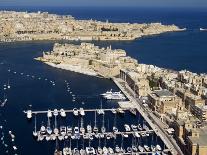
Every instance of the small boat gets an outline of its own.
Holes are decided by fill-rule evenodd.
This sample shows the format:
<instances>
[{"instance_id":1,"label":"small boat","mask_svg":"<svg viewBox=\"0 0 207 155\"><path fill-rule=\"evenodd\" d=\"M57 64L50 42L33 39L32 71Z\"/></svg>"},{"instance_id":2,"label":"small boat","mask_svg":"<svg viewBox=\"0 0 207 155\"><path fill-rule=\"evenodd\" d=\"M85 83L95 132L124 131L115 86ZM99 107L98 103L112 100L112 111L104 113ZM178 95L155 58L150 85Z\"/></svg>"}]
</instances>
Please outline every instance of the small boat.
<instances>
[{"instance_id":1,"label":"small boat","mask_svg":"<svg viewBox=\"0 0 207 155\"><path fill-rule=\"evenodd\" d=\"M144 152L144 148L140 145L139 144L138 149L140 152Z\"/></svg>"},{"instance_id":2,"label":"small boat","mask_svg":"<svg viewBox=\"0 0 207 155\"><path fill-rule=\"evenodd\" d=\"M98 131L98 130L96 118L96 112L95 110L95 115L94 126L93 130L96 134Z\"/></svg>"},{"instance_id":3,"label":"small boat","mask_svg":"<svg viewBox=\"0 0 207 155\"><path fill-rule=\"evenodd\" d=\"M65 126L61 126L60 129L60 131L61 135L65 136L67 131Z\"/></svg>"},{"instance_id":4,"label":"small boat","mask_svg":"<svg viewBox=\"0 0 207 155\"><path fill-rule=\"evenodd\" d=\"M80 114L81 116L85 116L85 113L83 108L80 108Z\"/></svg>"},{"instance_id":5,"label":"small boat","mask_svg":"<svg viewBox=\"0 0 207 155\"><path fill-rule=\"evenodd\" d=\"M124 133L122 135L124 138L128 138L130 136L128 134Z\"/></svg>"},{"instance_id":6,"label":"small boat","mask_svg":"<svg viewBox=\"0 0 207 155\"><path fill-rule=\"evenodd\" d=\"M108 154L108 150L107 147L103 147L103 154L106 155Z\"/></svg>"},{"instance_id":7,"label":"small boat","mask_svg":"<svg viewBox=\"0 0 207 155\"><path fill-rule=\"evenodd\" d=\"M81 124L80 131L83 135L85 133L85 129L83 123L83 118L81 116Z\"/></svg>"},{"instance_id":8,"label":"small boat","mask_svg":"<svg viewBox=\"0 0 207 155\"><path fill-rule=\"evenodd\" d=\"M48 118L51 118L52 116L52 111L50 110L48 110L47 115Z\"/></svg>"},{"instance_id":9,"label":"small boat","mask_svg":"<svg viewBox=\"0 0 207 155\"><path fill-rule=\"evenodd\" d=\"M115 147L115 151L116 153L120 153L121 151L121 150L117 144Z\"/></svg>"},{"instance_id":10,"label":"small boat","mask_svg":"<svg viewBox=\"0 0 207 155\"><path fill-rule=\"evenodd\" d=\"M161 146L157 144L156 147L157 152L158 151L162 151L162 150Z\"/></svg>"},{"instance_id":11,"label":"small boat","mask_svg":"<svg viewBox=\"0 0 207 155\"><path fill-rule=\"evenodd\" d=\"M140 138L140 134L137 132L135 132L134 135L135 137Z\"/></svg>"},{"instance_id":12,"label":"small boat","mask_svg":"<svg viewBox=\"0 0 207 155\"><path fill-rule=\"evenodd\" d=\"M27 112L27 118L30 119L32 118L32 112L33 111L29 110Z\"/></svg>"},{"instance_id":13,"label":"small boat","mask_svg":"<svg viewBox=\"0 0 207 155\"><path fill-rule=\"evenodd\" d=\"M46 130L49 135L52 134L52 130L50 126L50 120L48 116L47 130L46 128Z\"/></svg>"},{"instance_id":14,"label":"small boat","mask_svg":"<svg viewBox=\"0 0 207 155\"><path fill-rule=\"evenodd\" d=\"M35 125L33 133L33 136L36 137L38 136L37 130L36 127L37 129L36 124L36 114L35 117Z\"/></svg>"},{"instance_id":15,"label":"small boat","mask_svg":"<svg viewBox=\"0 0 207 155\"><path fill-rule=\"evenodd\" d=\"M77 127L74 128L74 133L77 134L79 134L79 128Z\"/></svg>"},{"instance_id":16,"label":"small boat","mask_svg":"<svg viewBox=\"0 0 207 155\"><path fill-rule=\"evenodd\" d=\"M73 155L79 155L80 154L78 149L76 148L74 148L73 151Z\"/></svg>"},{"instance_id":17,"label":"small boat","mask_svg":"<svg viewBox=\"0 0 207 155\"><path fill-rule=\"evenodd\" d=\"M154 152L156 151L156 147L153 145L151 145L151 151Z\"/></svg>"},{"instance_id":18,"label":"small boat","mask_svg":"<svg viewBox=\"0 0 207 155\"><path fill-rule=\"evenodd\" d=\"M137 126L133 124L131 126L132 131L136 132L137 130Z\"/></svg>"},{"instance_id":19,"label":"small boat","mask_svg":"<svg viewBox=\"0 0 207 155\"><path fill-rule=\"evenodd\" d=\"M66 113L64 109L60 109L60 113L61 117L66 117Z\"/></svg>"},{"instance_id":20,"label":"small boat","mask_svg":"<svg viewBox=\"0 0 207 155\"><path fill-rule=\"evenodd\" d=\"M46 139L45 137L46 141L52 140L51 139L50 135L46 135Z\"/></svg>"},{"instance_id":21,"label":"small boat","mask_svg":"<svg viewBox=\"0 0 207 155\"><path fill-rule=\"evenodd\" d=\"M100 146L99 148L98 146L97 153L98 154L102 155L103 153L103 151Z\"/></svg>"},{"instance_id":22,"label":"small boat","mask_svg":"<svg viewBox=\"0 0 207 155\"><path fill-rule=\"evenodd\" d=\"M129 110L132 114L136 116L137 111L135 110L137 109L131 108Z\"/></svg>"},{"instance_id":23,"label":"small boat","mask_svg":"<svg viewBox=\"0 0 207 155\"><path fill-rule=\"evenodd\" d=\"M124 125L126 132L130 132L131 130L129 125L127 124Z\"/></svg>"},{"instance_id":24,"label":"small boat","mask_svg":"<svg viewBox=\"0 0 207 155\"><path fill-rule=\"evenodd\" d=\"M200 27L200 31L207 31L207 29L201 28Z\"/></svg>"},{"instance_id":25,"label":"small boat","mask_svg":"<svg viewBox=\"0 0 207 155\"><path fill-rule=\"evenodd\" d=\"M67 127L67 135L69 135L69 137L72 133L72 127L68 126Z\"/></svg>"},{"instance_id":26,"label":"small boat","mask_svg":"<svg viewBox=\"0 0 207 155\"><path fill-rule=\"evenodd\" d=\"M109 154L113 155L114 154L114 150L110 147L108 148Z\"/></svg>"},{"instance_id":27,"label":"small boat","mask_svg":"<svg viewBox=\"0 0 207 155\"><path fill-rule=\"evenodd\" d=\"M58 116L58 110L56 109L54 109L53 114L54 116Z\"/></svg>"},{"instance_id":28,"label":"small boat","mask_svg":"<svg viewBox=\"0 0 207 155\"><path fill-rule=\"evenodd\" d=\"M80 150L80 155L86 155L86 151L83 149Z\"/></svg>"},{"instance_id":29,"label":"small boat","mask_svg":"<svg viewBox=\"0 0 207 155\"><path fill-rule=\"evenodd\" d=\"M46 128L43 124L43 122L40 129L40 134L42 134L42 135L46 133Z\"/></svg>"},{"instance_id":30,"label":"small boat","mask_svg":"<svg viewBox=\"0 0 207 155\"><path fill-rule=\"evenodd\" d=\"M132 153L132 148L131 147L127 147L127 151L128 153Z\"/></svg>"},{"instance_id":31,"label":"small boat","mask_svg":"<svg viewBox=\"0 0 207 155\"><path fill-rule=\"evenodd\" d=\"M95 154L95 149L92 147L86 147L86 154L89 155L95 155L96 153Z\"/></svg>"},{"instance_id":32,"label":"small boat","mask_svg":"<svg viewBox=\"0 0 207 155\"><path fill-rule=\"evenodd\" d=\"M144 149L148 152L150 151L150 149L148 145L144 145Z\"/></svg>"},{"instance_id":33,"label":"small boat","mask_svg":"<svg viewBox=\"0 0 207 155\"><path fill-rule=\"evenodd\" d=\"M92 132L92 128L91 125L87 125L87 132L90 133Z\"/></svg>"},{"instance_id":34,"label":"small boat","mask_svg":"<svg viewBox=\"0 0 207 155\"><path fill-rule=\"evenodd\" d=\"M118 108L117 111L118 113L123 114L125 113L123 109L122 108Z\"/></svg>"},{"instance_id":35,"label":"small boat","mask_svg":"<svg viewBox=\"0 0 207 155\"><path fill-rule=\"evenodd\" d=\"M104 110L102 109L98 109L97 112L99 115L103 115L104 114Z\"/></svg>"},{"instance_id":36,"label":"small boat","mask_svg":"<svg viewBox=\"0 0 207 155\"><path fill-rule=\"evenodd\" d=\"M67 147L64 147L63 150L63 155L69 155L73 152L71 152L71 148Z\"/></svg>"},{"instance_id":37,"label":"small boat","mask_svg":"<svg viewBox=\"0 0 207 155\"><path fill-rule=\"evenodd\" d=\"M111 110L113 114L116 114L117 113L116 109L112 108Z\"/></svg>"},{"instance_id":38,"label":"small boat","mask_svg":"<svg viewBox=\"0 0 207 155\"><path fill-rule=\"evenodd\" d=\"M143 129L141 125L142 124L138 124L138 126L137 126L139 131L142 131Z\"/></svg>"},{"instance_id":39,"label":"small boat","mask_svg":"<svg viewBox=\"0 0 207 155\"><path fill-rule=\"evenodd\" d=\"M113 127L113 132L116 133L118 132L118 128L114 126Z\"/></svg>"},{"instance_id":40,"label":"small boat","mask_svg":"<svg viewBox=\"0 0 207 155\"><path fill-rule=\"evenodd\" d=\"M132 148L133 152L137 152L138 150L136 146L134 145L132 145Z\"/></svg>"},{"instance_id":41,"label":"small boat","mask_svg":"<svg viewBox=\"0 0 207 155\"><path fill-rule=\"evenodd\" d=\"M79 112L77 108L74 108L73 110L73 114L76 116L78 116Z\"/></svg>"}]
</instances>

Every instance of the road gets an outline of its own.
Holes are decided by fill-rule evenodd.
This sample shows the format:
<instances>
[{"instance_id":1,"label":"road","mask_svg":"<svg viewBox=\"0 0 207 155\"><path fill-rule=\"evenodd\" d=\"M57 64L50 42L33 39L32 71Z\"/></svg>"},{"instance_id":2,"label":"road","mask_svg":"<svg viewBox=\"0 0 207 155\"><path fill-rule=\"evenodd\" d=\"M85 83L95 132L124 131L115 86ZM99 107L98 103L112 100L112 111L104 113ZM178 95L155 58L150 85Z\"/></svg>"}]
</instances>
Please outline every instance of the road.
<instances>
[{"instance_id":1,"label":"road","mask_svg":"<svg viewBox=\"0 0 207 155\"><path fill-rule=\"evenodd\" d=\"M121 90L136 108L147 122L148 122L151 127L155 132L163 141L167 147L173 155L183 155L183 153L180 148L175 141L172 136L168 135L165 128L162 127L162 125L163 123L158 119L157 118L150 110L143 106L143 105L142 101L138 98L136 98L132 89L122 80L118 78L114 78L112 79L115 83Z\"/></svg>"}]
</instances>

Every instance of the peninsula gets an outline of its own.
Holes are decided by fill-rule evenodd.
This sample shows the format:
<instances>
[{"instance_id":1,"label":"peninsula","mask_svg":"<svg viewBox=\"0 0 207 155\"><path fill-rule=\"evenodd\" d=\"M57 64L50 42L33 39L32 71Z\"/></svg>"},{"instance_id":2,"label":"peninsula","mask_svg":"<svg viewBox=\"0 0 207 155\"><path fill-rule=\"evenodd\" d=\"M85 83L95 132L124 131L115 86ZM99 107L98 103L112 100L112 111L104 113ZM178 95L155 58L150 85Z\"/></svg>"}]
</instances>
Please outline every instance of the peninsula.
<instances>
[{"instance_id":1,"label":"peninsula","mask_svg":"<svg viewBox=\"0 0 207 155\"><path fill-rule=\"evenodd\" d=\"M168 32L180 31L185 30L178 27L174 25L163 25L160 23L141 24L135 23L132 24L128 23L109 23L108 21L104 22L93 20L77 20L73 17L69 15L63 15L49 14L48 12L44 12L30 13L26 12L4 11L0 11L0 41L3 42L21 41L38 40L133 40L140 37Z\"/></svg>"},{"instance_id":2,"label":"peninsula","mask_svg":"<svg viewBox=\"0 0 207 155\"><path fill-rule=\"evenodd\" d=\"M111 47L101 48L90 43L81 43L81 45L67 44L60 44L56 43L54 46L53 51L43 53L43 57L37 58L37 59L46 63L52 66L91 75L100 75L104 77L112 78L117 85L127 96L130 101L129 106L137 107L137 109L141 109L141 114L148 120L148 124L152 119L151 125L156 132L158 128L160 135L170 148L177 148L178 143L184 154L194 155L197 149L203 155L207 152L207 143L206 139L207 135L206 128L207 130L207 104L206 106L207 98L207 74L197 74L185 70L179 71L175 71L157 67L152 65L140 64L134 59L126 55L125 51L121 49L116 49L112 50ZM175 138L171 137L172 131ZM176 152L180 152L178 148ZM175 142L176 139L177 144Z\"/></svg>"}]
</instances>

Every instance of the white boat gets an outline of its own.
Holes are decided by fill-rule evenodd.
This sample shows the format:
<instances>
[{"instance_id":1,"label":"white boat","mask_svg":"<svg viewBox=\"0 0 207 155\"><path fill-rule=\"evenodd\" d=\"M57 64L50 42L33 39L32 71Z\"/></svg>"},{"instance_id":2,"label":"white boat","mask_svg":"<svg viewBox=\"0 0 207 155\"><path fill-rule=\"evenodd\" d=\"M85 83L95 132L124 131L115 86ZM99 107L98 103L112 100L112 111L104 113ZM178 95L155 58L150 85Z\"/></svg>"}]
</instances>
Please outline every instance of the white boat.
<instances>
[{"instance_id":1,"label":"white boat","mask_svg":"<svg viewBox=\"0 0 207 155\"><path fill-rule=\"evenodd\" d=\"M100 115L104 114L104 110L102 109L97 109L97 113Z\"/></svg>"},{"instance_id":2,"label":"white boat","mask_svg":"<svg viewBox=\"0 0 207 155\"><path fill-rule=\"evenodd\" d=\"M43 122L40 129L40 133L43 134L47 133L46 132L46 128L43 124Z\"/></svg>"},{"instance_id":3,"label":"white boat","mask_svg":"<svg viewBox=\"0 0 207 155\"><path fill-rule=\"evenodd\" d=\"M118 128L114 126L113 127L113 132L116 133L118 132Z\"/></svg>"},{"instance_id":4,"label":"white boat","mask_svg":"<svg viewBox=\"0 0 207 155\"><path fill-rule=\"evenodd\" d=\"M127 147L127 151L128 153L132 153L132 148L131 147Z\"/></svg>"},{"instance_id":5,"label":"white boat","mask_svg":"<svg viewBox=\"0 0 207 155\"><path fill-rule=\"evenodd\" d=\"M132 131L136 132L137 130L137 126L133 124L131 126Z\"/></svg>"},{"instance_id":6,"label":"white boat","mask_svg":"<svg viewBox=\"0 0 207 155\"><path fill-rule=\"evenodd\" d=\"M123 109L122 108L118 108L117 111L117 112L122 114L125 113Z\"/></svg>"},{"instance_id":7,"label":"white boat","mask_svg":"<svg viewBox=\"0 0 207 155\"><path fill-rule=\"evenodd\" d=\"M76 148L74 148L73 151L73 155L79 155L80 153L78 149Z\"/></svg>"},{"instance_id":8,"label":"white boat","mask_svg":"<svg viewBox=\"0 0 207 155\"><path fill-rule=\"evenodd\" d=\"M151 151L154 152L156 151L156 147L153 145L151 145Z\"/></svg>"},{"instance_id":9,"label":"white boat","mask_svg":"<svg viewBox=\"0 0 207 155\"><path fill-rule=\"evenodd\" d=\"M86 154L89 155L95 155L96 153L95 154L95 149L92 147L86 147Z\"/></svg>"},{"instance_id":10,"label":"white boat","mask_svg":"<svg viewBox=\"0 0 207 155\"><path fill-rule=\"evenodd\" d=\"M124 133L122 135L124 138L128 138L130 136L128 134Z\"/></svg>"},{"instance_id":11,"label":"white boat","mask_svg":"<svg viewBox=\"0 0 207 155\"><path fill-rule=\"evenodd\" d=\"M11 87L9 81L8 79L8 81L7 88L10 89Z\"/></svg>"},{"instance_id":12,"label":"white boat","mask_svg":"<svg viewBox=\"0 0 207 155\"><path fill-rule=\"evenodd\" d=\"M69 137L72 133L72 127L68 126L67 127L67 135L69 135Z\"/></svg>"},{"instance_id":13,"label":"white boat","mask_svg":"<svg viewBox=\"0 0 207 155\"><path fill-rule=\"evenodd\" d=\"M91 125L87 125L87 132L90 133L92 132L92 128Z\"/></svg>"},{"instance_id":14,"label":"white boat","mask_svg":"<svg viewBox=\"0 0 207 155\"><path fill-rule=\"evenodd\" d=\"M141 125L142 124L138 124L138 126L137 126L139 131L142 131L143 129Z\"/></svg>"},{"instance_id":15,"label":"white boat","mask_svg":"<svg viewBox=\"0 0 207 155\"><path fill-rule=\"evenodd\" d=\"M117 113L116 109L112 108L111 110L113 114L116 114Z\"/></svg>"},{"instance_id":16,"label":"white boat","mask_svg":"<svg viewBox=\"0 0 207 155\"><path fill-rule=\"evenodd\" d=\"M140 138L140 134L137 132L135 132L134 135L135 137Z\"/></svg>"},{"instance_id":17,"label":"white boat","mask_svg":"<svg viewBox=\"0 0 207 155\"><path fill-rule=\"evenodd\" d=\"M200 31L207 31L207 29L201 28L200 27Z\"/></svg>"},{"instance_id":18,"label":"white boat","mask_svg":"<svg viewBox=\"0 0 207 155\"><path fill-rule=\"evenodd\" d=\"M114 154L114 150L110 147L108 148L109 154L113 155Z\"/></svg>"},{"instance_id":19,"label":"white boat","mask_svg":"<svg viewBox=\"0 0 207 155\"><path fill-rule=\"evenodd\" d=\"M134 145L132 145L132 148L133 152L137 152L138 150L136 146Z\"/></svg>"},{"instance_id":20,"label":"white boat","mask_svg":"<svg viewBox=\"0 0 207 155\"><path fill-rule=\"evenodd\" d=\"M101 94L101 96L111 95L112 93L112 89L109 91L104 92L106 93Z\"/></svg>"},{"instance_id":21,"label":"white boat","mask_svg":"<svg viewBox=\"0 0 207 155\"><path fill-rule=\"evenodd\" d=\"M66 113L64 109L60 109L60 113L61 117L66 117Z\"/></svg>"},{"instance_id":22,"label":"white boat","mask_svg":"<svg viewBox=\"0 0 207 155\"><path fill-rule=\"evenodd\" d=\"M124 125L126 132L130 132L131 130L129 125L127 124Z\"/></svg>"},{"instance_id":23,"label":"white boat","mask_svg":"<svg viewBox=\"0 0 207 155\"><path fill-rule=\"evenodd\" d=\"M104 96L102 97L108 100L125 100L126 98L121 92L117 92L107 91L107 92L100 95Z\"/></svg>"},{"instance_id":24,"label":"white boat","mask_svg":"<svg viewBox=\"0 0 207 155\"><path fill-rule=\"evenodd\" d=\"M98 146L97 153L98 154L102 155L103 153L103 151L100 146L99 148Z\"/></svg>"},{"instance_id":25,"label":"white boat","mask_svg":"<svg viewBox=\"0 0 207 155\"><path fill-rule=\"evenodd\" d=\"M37 129L36 124L36 114L35 117L35 125L33 133L33 136L36 137L38 136L37 130L36 127Z\"/></svg>"},{"instance_id":26,"label":"white boat","mask_svg":"<svg viewBox=\"0 0 207 155\"><path fill-rule=\"evenodd\" d=\"M76 116L78 116L79 112L77 108L74 108L73 110L73 114Z\"/></svg>"},{"instance_id":27,"label":"white boat","mask_svg":"<svg viewBox=\"0 0 207 155\"><path fill-rule=\"evenodd\" d=\"M60 129L60 131L61 135L65 136L67 131L65 126L61 126Z\"/></svg>"},{"instance_id":28,"label":"white boat","mask_svg":"<svg viewBox=\"0 0 207 155\"><path fill-rule=\"evenodd\" d=\"M58 116L58 110L56 109L54 109L53 115L56 116Z\"/></svg>"},{"instance_id":29,"label":"white boat","mask_svg":"<svg viewBox=\"0 0 207 155\"><path fill-rule=\"evenodd\" d=\"M98 130L96 118L96 112L95 110L95 115L94 126L93 130L96 134L98 131Z\"/></svg>"},{"instance_id":30,"label":"white boat","mask_svg":"<svg viewBox=\"0 0 207 155\"><path fill-rule=\"evenodd\" d=\"M140 152L144 152L144 148L140 145L139 144L138 149Z\"/></svg>"},{"instance_id":31,"label":"white boat","mask_svg":"<svg viewBox=\"0 0 207 155\"><path fill-rule=\"evenodd\" d=\"M77 127L74 128L74 133L77 134L79 134L79 128Z\"/></svg>"},{"instance_id":32,"label":"white boat","mask_svg":"<svg viewBox=\"0 0 207 155\"><path fill-rule=\"evenodd\" d=\"M51 118L52 116L52 111L50 110L48 110L47 115L48 118Z\"/></svg>"},{"instance_id":33,"label":"white boat","mask_svg":"<svg viewBox=\"0 0 207 155\"><path fill-rule=\"evenodd\" d=\"M80 112L79 110L81 116L85 116L85 113L83 108L80 108Z\"/></svg>"},{"instance_id":34,"label":"white boat","mask_svg":"<svg viewBox=\"0 0 207 155\"><path fill-rule=\"evenodd\" d=\"M83 123L83 118L81 116L81 124L80 131L83 135L85 133L85 129Z\"/></svg>"},{"instance_id":35,"label":"white boat","mask_svg":"<svg viewBox=\"0 0 207 155\"><path fill-rule=\"evenodd\" d=\"M120 153L121 151L118 145L116 145L115 150L116 153Z\"/></svg>"},{"instance_id":36,"label":"white boat","mask_svg":"<svg viewBox=\"0 0 207 155\"><path fill-rule=\"evenodd\" d=\"M108 154L108 150L107 147L103 147L103 154L106 155Z\"/></svg>"},{"instance_id":37,"label":"white boat","mask_svg":"<svg viewBox=\"0 0 207 155\"><path fill-rule=\"evenodd\" d=\"M46 135L46 139L45 137L46 141L52 140L51 139L50 135Z\"/></svg>"},{"instance_id":38,"label":"white boat","mask_svg":"<svg viewBox=\"0 0 207 155\"><path fill-rule=\"evenodd\" d=\"M52 130L50 126L50 118L48 117L47 129L46 130L49 135L52 134Z\"/></svg>"},{"instance_id":39,"label":"white boat","mask_svg":"<svg viewBox=\"0 0 207 155\"><path fill-rule=\"evenodd\" d=\"M1 103L0 107L4 107L8 100L7 99L6 97L2 103ZM30 119L30 118L29 117L29 119Z\"/></svg>"},{"instance_id":40,"label":"white boat","mask_svg":"<svg viewBox=\"0 0 207 155\"><path fill-rule=\"evenodd\" d=\"M148 145L144 145L144 149L145 149L147 153L148 151L149 153L150 149Z\"/></svg>"},{"instance_id":41,"label":"white boat","mask_svg":"<svg viewBox=\"0 0 207 155\"><path fill-rule=\"evenodd\" d=\"M27 118L30 119L32 118L32 112L33 111L29 110L27 112Z\"/></svg>"},{"instance_id":42,"label":"white boat","mask_svg":"<svg viewBox=\"0 0 207 155\"><path fill-rule=\"evenodd\" d=\"M86 151L83 149L80 150L80 155L86 155Z\"/></svg>"},{"instance_id":43,"label":"white boat","mask_svg":"<svg viewBox=\"0 0 207 155\"><path fill-rule=\"evenodd\" d=\"M162 151L162 150L161 146L157 144L156 147L157 152L158 151Z\"/></svg>"},{"instance_id":44,"label":"white boat","mask_svg":"<svg viewBox=\"0 0 207 155\"><path fill-rule=\"evenodd\" d=\"M72 153L70 148L68 147L64 147L63 150L63 155L71 155L71 153Z\"/></svg>"}]
</instances>

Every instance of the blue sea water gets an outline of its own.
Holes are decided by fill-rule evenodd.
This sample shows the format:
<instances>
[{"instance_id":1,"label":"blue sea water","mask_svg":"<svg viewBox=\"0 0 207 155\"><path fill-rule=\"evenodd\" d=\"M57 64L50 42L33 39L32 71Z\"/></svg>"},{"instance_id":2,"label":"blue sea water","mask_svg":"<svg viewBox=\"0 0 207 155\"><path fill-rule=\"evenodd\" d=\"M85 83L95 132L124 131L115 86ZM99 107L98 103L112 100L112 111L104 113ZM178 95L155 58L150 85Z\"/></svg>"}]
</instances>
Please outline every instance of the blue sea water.
<instances>
[{"instance_id":1,"label":"blue sea water","mask_svg":"<svg viewBox=\"0 0 207 155\"><path fill-rule=\"evenodd\" d=\"M4 125L5 143L9 144L9 149L0 144L0 154L4 154L6 150L10 150L10 155L12 142L8 136L8 131L11 130L15 133L16 137L15 145L18 145L18 153L24 155L34 155L39 154L50 155L54 150L55 144L51 142L38 143L32 139L33 122L27 122L26 118L22 111L29 108L31 104L33 110L44 110L58 108L72 108L77 107L92 108L100 106L100 101L99 94L104 92L109 89L119 90L112 81L83 75L50 67L40 62L35 61L33 58L40 56L43 51L51 50L54 42L46 41L42 42L2 43L0 43L0 101L5 93L9 101L4 108L0 108L0 123ZM175 24L181 27L186 27L187 31L183 32L169 33L141 38L134 41L123 41L119 42L115 41L93 42L97 45L104 46L112 45L112 48L121 48L126 50L127 54L137 59L140 63L153 64L161 67L165 67L177 70L186 69L196 72L207 72L207 51L207 32L200 32L199 27L207 28L207 10L191 9L175 9L123 8L58 8L52 7L48 8L23 7L19 8L11 7L0 7L1 10L32 11L47 11L51 13L64 14L70 14L79 19L94 19L104 21L108 20L111 22L136 22L140 23L161 22L164 24ZM129 113L126 116L118 118L119 124L123 126L124 121L131 123L137 123L137 118L133 118L129 120ZM68 81L73 92L77 97L77 101L73 104L72 97L67 92L64 80ZM65 120L59 122L61 123L68 123L73 125L77 125L79 121L71 115ZM112 102L103 102L103 107L117 107L117 104ZM93 123L93 114L86 115L86 123ZM40 128L42 121L46 124L45 116L39 116L37 120ZM3 85L8 83L8 78L11 86L11 90L4 90ZM110 118L110 128L113 124L113 117L110 113L106 118L106 122ZM56 85L54 86L48 81L43 80L46 78L55 81ZM101 123L101 119L99 116L99 126ZM120 139L116 142L120 144ZM35 75L34 79L30 76ZM7 71L11 68L11 72ZM158 138L161 145L163 145ZM26 76L27 74L31 77Z\"/></svg>"}]
</instances>

